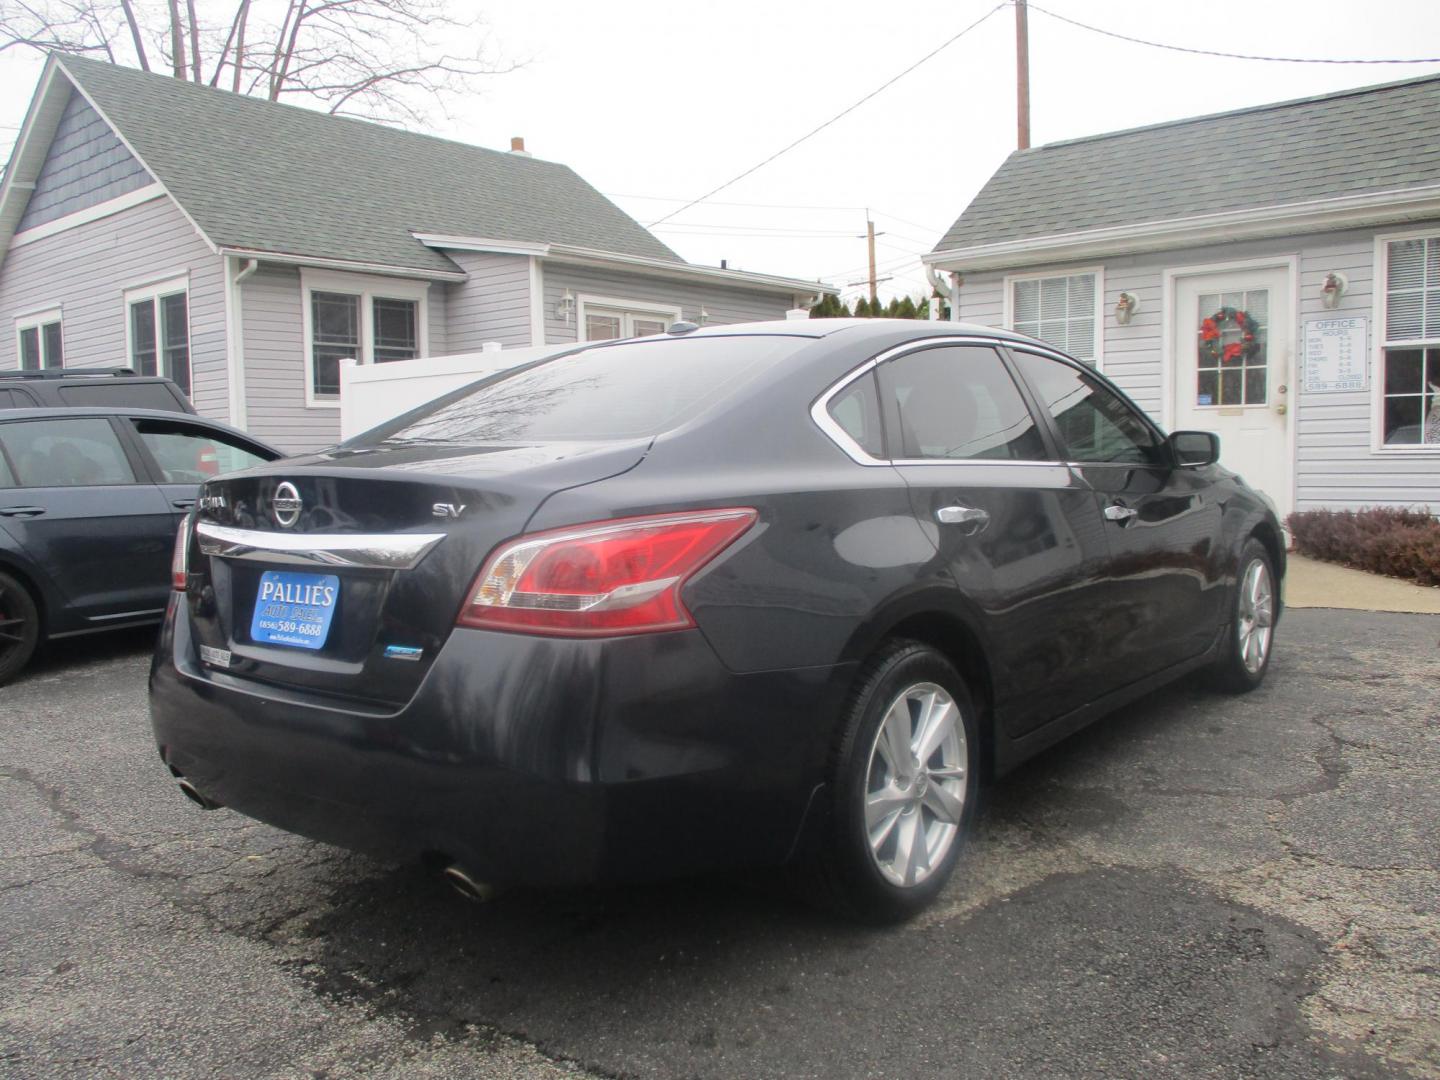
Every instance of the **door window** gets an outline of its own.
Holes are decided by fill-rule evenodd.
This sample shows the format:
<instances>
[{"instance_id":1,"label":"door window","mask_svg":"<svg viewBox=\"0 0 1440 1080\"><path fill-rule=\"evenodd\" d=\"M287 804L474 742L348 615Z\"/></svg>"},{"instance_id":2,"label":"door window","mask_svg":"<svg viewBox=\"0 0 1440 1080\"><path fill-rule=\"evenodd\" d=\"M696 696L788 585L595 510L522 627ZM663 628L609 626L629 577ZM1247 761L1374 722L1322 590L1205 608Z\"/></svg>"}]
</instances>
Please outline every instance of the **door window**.
<instances>
[{"instance_id":1,"label":"door window","mask_svg":"<svg viewBox=\"0 0 1440 1080\"><path fill-rule=\"evenodd\" d=\"M199 483L217 475L252 467L270 459L220 434L188 425L167 423L162 421L135 420L134 426L162 471L167 483Z\"/></svg>"},{"instance_id":2,"label":"door window","mask_svg":"<svg viewBox=\"0 0 1440 1080\"><path fill-rule=\"evenodd\" d=\"M1197 368L1194 404L1198 407L1265 405L1267 401L1267 336L1269 289L1200 294L1198 298Z\"/></svg>"},{"instance_id":3,"label":"door window","mask_svg":"<svg viewBox=\"0 0 1440 1080\"><path fill-rule=\"evenodd\" d=\"M916 350L884 363L879 369L882 398L893 416L898 416L898 440L892 440L892 456L904 459L1001 460L1043 460L1046 456L1042 439L1018 390L995 350L979 346L946 346Z\"/></svg>"},{"instance_id":4,"label":"door window","mask_svg":"<svg viewBox=\"0 0 1440 1080\"><path fill-rule=\"evenodd\" d=\"M98 418L28 421L0 425L0 444L20 486L33 487L94 486L135 483L135 478L113 429L107 420Z\"/></svg>"},{"instance_id":5,"label":"door window","mask_svg":"<svg viewBox=\"0 0 1440 1080\"><path fill-rule=\"evenodd\" d=\"M1166 460L1164 446L1158 435L1129 405L1090 374L1062 362L1032 353L1017 351L1014 355L1023 375L1055 422L1063 442L1068 461L1090 463L1163 464Z\"/></svg>"}]
</instances>

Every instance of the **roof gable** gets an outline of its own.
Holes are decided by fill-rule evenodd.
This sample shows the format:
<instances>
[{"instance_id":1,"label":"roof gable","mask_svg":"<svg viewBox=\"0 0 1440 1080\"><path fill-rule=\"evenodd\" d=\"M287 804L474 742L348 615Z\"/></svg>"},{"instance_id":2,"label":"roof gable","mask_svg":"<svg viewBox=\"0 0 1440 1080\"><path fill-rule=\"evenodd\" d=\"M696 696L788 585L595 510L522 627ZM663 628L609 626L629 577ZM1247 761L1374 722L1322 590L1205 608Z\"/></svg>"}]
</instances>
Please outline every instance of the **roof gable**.
<instances>
[{"instance_id":1,"label":"roof gable","mask_svg":"<svg viewBox=\"0 0 1440 1080\"><path fill-rule=\"evenodd\" d=\"M1057 143L1012 153L938 243L935 252L1115 227L1440 184L1440 75Z\"/></svg>"},{"instance_id":2,"label":"roof gable","mask_svg":"<svg viewBox=\"0 0 1440 1080\"><path fill-rule=\"evenodd\" d=\"M450 259L416 240L413 233L451 233L520 241L565 243L649 258L682 260L566 166L249 97L101 62L66 56L57 63L216 246L428 271L455 271Z\"/></svg>"}]
</instances>

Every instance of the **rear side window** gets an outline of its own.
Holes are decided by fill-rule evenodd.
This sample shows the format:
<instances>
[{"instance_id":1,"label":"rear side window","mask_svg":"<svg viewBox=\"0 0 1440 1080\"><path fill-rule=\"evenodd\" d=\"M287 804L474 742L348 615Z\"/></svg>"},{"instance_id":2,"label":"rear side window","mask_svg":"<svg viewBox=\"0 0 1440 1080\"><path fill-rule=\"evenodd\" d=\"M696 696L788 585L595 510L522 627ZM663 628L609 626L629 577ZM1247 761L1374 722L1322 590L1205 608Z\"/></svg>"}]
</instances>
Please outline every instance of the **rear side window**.
<instances>
[{"instance_id":1,"label":"rear side window","mask_svg":"<svg viewBox=\"0 0 1440 1080\"><path fill-rule=\"evenodd\" d=\"M19 487L101 486L134 483L135 478L113 429L107 420L99 418L26 421L0 425L0 442Z\"/></svg>"},{"instance_id":2,"label":"rear side window","mask_svg":"<svg viewBox=\"0 0 1440 1080\"><path fill-rule=\"evenodd\" d=\"M885 457L878 394L873 373L866 373L830 401L828 411L835 423L861 448L873 458Z\"/></svg>"},{"instance_id":3,"label":"rear side window","mask_svg":"<svg viewBox=\"0 0 1440 1080\"><path fill-rule=\"evenodd\" d=\"M1127 403L1091 375L1060 361L1017 350L1014 355L1019 368L1055 421L1064 442L1068 461L1086 463L1164 464L1166 453L1158 436Z\"/></svg>"},{"instance_id":4,"label":"rear side window","mask_svg":"<svg viewBox=\"0 0 1440 1080\"><path fill-rule=\"evenodd\" d=\"M483 443L540 440L606 440L652 436L671 429L736 392L745 383L789 357L806 343L806 338L739 336L689 339L652 338L589 350L521 369L449 396L417 414L411 413L360 437L348 445L371 445L382 441Z\"/></svg>"},{"instance_id":5,"label":"rear side window","mask_svg":"<svg viewBox=\"0 0 1440 1080\"><path fill-rule=\"evenodd\" d=\"M74 407L144 408L183 412L183 406L165 383L129 383L107 380L98 376L91 384L73 384L60 386L57 391L62 405Z\"/></svg>"},{"instance_id":6,"label":"rear side window","mask_svg":"<svg viewBox=\"0 0 1440 1080\"><path fill-rule=\"evenodd\" d=\"M905 459L997 460L1043 460L1046 456L1043 441L1016 385L993 349L980 346L946 346L917 350L889 361L879 367L881 392L887 406L899 420L898 439L892 438L892 456Z\"/></svg>"},{"instance_id":7,"label":"rear side window","mask_svg":"<svg viewBox=\"0 0 1440 1080\"><path fill-rule=\"evenodd\" d=\"M271 459L219 433L185 424L171 424L160 421L134 420L135 428L169 483L200 483L214 476L249 468Z\"/></svg>"}]
</instances>

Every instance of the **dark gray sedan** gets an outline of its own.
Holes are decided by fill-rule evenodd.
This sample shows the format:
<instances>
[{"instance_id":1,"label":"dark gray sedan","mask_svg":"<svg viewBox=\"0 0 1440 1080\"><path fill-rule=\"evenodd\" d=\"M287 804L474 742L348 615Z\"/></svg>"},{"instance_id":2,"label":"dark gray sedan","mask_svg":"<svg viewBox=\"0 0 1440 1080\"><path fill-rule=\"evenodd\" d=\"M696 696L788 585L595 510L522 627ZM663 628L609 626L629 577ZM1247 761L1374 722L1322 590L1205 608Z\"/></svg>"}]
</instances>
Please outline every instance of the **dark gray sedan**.
<instances>
[{"instance_id":1,"label":"dark gray sedan","mask_svg":"<svg viewBox=\"0 0 1440 1080\"><path fill-rule=\"evenodd\" d=\"M1217 464L1218 440L1203 432L1165 434L1100 375L1036 340L960 324L857 320L672 328L668 335L591 346L477 382L328 451L209 481L177 541L175 589L151 674L152 712L161 755L189 795L309 836L389 857L422 857L473 893L494 882L555 883L687 873L735 865L794 865L823 900L865 919L900 919L932 900L957 862L981 783L1120 705L1197 668L1237 691L1258 686L1268 667L1284 563L1281 528L1264 500Z\"/></svg>"}]
</instances>

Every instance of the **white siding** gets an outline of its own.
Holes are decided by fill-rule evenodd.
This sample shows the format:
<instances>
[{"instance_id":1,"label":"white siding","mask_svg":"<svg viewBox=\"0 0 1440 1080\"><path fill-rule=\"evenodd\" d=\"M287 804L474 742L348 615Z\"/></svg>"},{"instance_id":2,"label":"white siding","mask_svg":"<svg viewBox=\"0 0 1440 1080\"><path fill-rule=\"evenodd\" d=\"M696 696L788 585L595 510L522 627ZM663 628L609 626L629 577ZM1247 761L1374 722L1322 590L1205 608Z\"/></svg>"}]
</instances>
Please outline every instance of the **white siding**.
<instances>
[{"instance_id":1,"label":"white siding","mask_svg":"<svg viewBox=\"0 0 1440 1080\"><path fill-rule=\"evenodd\" d=\"M224 421L228 415L223 274L222 259L212 252L167 196L10 250L0 265L0 368L17 368L15 317L42 308L61 307L65 367L127 365L125 289L188 273L193 402L201 413Z\"/></svg>"},{"instance_id":2,"label":"white siding","mask_svg":"<svg viewBox=\"0 0 1440 1080\"><path fill-rule=\"evenodd\" d=\"M1103 371L1157 419L1164 413L1161 382L1162 339L1169 314L1163 284L1164 270L1267 258L1299 256L1299 321L1293 329L1297 351L1303 347L1303 323L1317 317L1362 316L1370 320L1371 383L1384 377L1379 358L1380 327L1374 325L1374 237L1406 226L1274 239L1113 258L1104 262L1104 320ZM1372 410L1370 392L1304 394L1299 359L1292 365L1290 398L1296 409L1296 509L1347 508L1376 505L1420 505L1440 514L1440 455L1379 453L1371 450ZM966 274L959 311L963 321L1000 326L1003 318L1003 273ZM1349 283L1337 309L1324 309L1320 289L1325 275L1333 270L1344 273ZM1121 291L1134 293L1141 303L1129 326L1117 325L1113 312ZM1063 272L1069 264L1058 264L1053 269Z\"/></svg>"},{"instance_id":3,"label":"white siding","mask_svg":"<svg viewBox=\"0 0 1440 1080\"><path fill-rule=\"evenodd\" d=\"M531 345L529 256L447 251L447 255L469 274L469 280L457 285L446 286L449 323L448 350L432 347L432 354L478 352L484 342L497 341L508 347L522 347ZM432 293L443 288L438 285L432 288Z\"/></svg>"},{"instance_id":4,"label":"white siding","mask_svg":"<svg viewBox=\"0 0 1440 1080\"><path fill-rule=\"evenodd\" d=\"M556 306L567 287L577 299L581 294L680 307L684 319L697 322L702 305L707 312L709 325L782 319L794 300L789 294L767 293L725 285L669 280L660 277L545 262L543 266L545 344L561 344L577 341L577 322L574 313L567 323L557 316Z\"/></svg>"}]
</instances>

